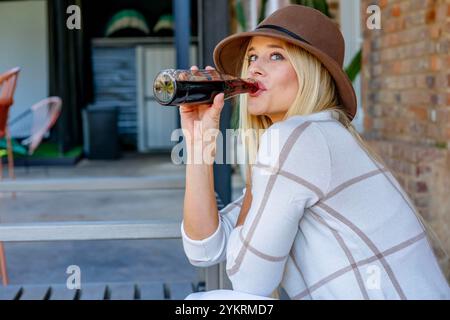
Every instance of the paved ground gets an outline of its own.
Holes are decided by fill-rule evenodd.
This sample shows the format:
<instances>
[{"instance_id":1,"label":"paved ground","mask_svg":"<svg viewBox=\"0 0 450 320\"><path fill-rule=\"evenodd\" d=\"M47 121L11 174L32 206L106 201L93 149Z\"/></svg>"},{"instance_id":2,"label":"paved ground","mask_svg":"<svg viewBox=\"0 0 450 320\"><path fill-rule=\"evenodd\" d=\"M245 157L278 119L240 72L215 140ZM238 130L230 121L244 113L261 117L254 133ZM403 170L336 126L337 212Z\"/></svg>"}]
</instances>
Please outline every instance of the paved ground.
<instances>
[{"instance_id":1,"label":"paved ground","mask_svg":"<svg viewBox=\"0 0 450 320\"><path fill-rule=\"evenodd\" d=\"M199 271L189 264L184 255L180 240L141 240L115 241L88 241L24 243L11 243L5 244L7 263L11 284L34 284L65 283L67 277L66 270L69 265L78 265L81 269L82 282L124 282L147 281L196 281ZM174 191L75 192L53 193L18 193L15 200L8 194L0 194L0 220L4 223L39 221L92 220L115 220L177 218L181 220L184 190ZM167 176L184 178L185 167L172 164L169 155L146 155L128 154L118 161L92 161L84 160L72 167L16 167L17 179L24 178L100 177L117 176ZM234 198L242 191L242 181L236 173L233 177Z\"/></svg>"}]
</instances>

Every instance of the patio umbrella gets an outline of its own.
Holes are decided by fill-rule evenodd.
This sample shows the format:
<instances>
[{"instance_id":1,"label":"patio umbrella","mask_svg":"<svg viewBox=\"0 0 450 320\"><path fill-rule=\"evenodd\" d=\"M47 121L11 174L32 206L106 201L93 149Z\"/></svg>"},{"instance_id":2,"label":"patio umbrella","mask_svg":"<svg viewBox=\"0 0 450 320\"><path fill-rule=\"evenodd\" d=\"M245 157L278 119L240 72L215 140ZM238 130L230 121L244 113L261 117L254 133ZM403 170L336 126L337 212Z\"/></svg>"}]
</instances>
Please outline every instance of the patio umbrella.
<instances>
[{"instance_id":1,"label":"patio umbrella","mask_svg":"<svg viewBox=\"0 0 450 320\"><path fill-rule=\"evenodd\" d=\"M125 9L127 10L122 10L117 13L113 15L107 24L105 35L106 37L119 36L144 36L149 34L150 30L147 23L145 18L139 11L132 9Z\"/></svg>"}]
</instances>

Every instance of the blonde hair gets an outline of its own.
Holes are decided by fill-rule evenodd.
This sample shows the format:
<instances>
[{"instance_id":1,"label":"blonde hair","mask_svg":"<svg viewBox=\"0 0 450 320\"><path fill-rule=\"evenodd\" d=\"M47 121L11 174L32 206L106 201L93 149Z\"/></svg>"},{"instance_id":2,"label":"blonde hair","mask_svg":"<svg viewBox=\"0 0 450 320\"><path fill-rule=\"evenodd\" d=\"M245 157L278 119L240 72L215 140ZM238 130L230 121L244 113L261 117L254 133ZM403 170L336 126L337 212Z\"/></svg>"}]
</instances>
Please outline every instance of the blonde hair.
<instances>
[{"instance_id":1,"label":"blonde hair","mask_svg":"<svg viewBox=\"0 0 450 320\"><path fill-rule=\"evenodd\" d=\"M359 144L366 153L374 162L377 167L388 169L388 167L382 159L364 140L352 124L344 107L339 104L338 94L334 81L329 72L316 57L299 47L283 41L283 45L289 59L297 75L299 86L298 92L291 106L285 114L284 120L294 115L306 115L327 110L332 110L338 113L339 117L339 121L349 132ZM255 162L258 150L260 138L266 129L272 125L271 119L265 115L253 115L248 113L247 108L247 95L239 95L239 124L240 132L252 132L254 135L240 135L241 141L244 147L247 172L246 177L246 185L251 187L251 165ZM442 263L441 268L447 268L443 265L448 263L448 256L437 236L429 225L418 212L407 195L403 195L417 217L427 235L431 235L436 245L439 245L446 259ZM248 62L244 61L241 70L241 77L246 78L248 70ZM273 296L278 295L277 289ZM435 249L433 245L429 242L431 247ZM247 46L246 55L249 46Z\"/></svg>"}]
</instances>

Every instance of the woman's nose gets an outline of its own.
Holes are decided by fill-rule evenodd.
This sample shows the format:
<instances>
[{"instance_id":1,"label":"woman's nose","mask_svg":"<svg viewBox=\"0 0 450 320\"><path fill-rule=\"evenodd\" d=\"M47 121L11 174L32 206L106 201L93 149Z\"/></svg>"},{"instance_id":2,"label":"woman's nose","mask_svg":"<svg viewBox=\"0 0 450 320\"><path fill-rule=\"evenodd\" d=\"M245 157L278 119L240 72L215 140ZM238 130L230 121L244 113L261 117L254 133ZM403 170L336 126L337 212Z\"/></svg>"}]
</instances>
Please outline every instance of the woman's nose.
<instances>
[{"instance_id":1,"label":"woman's nose","mask_svg":"<svg viewBox=\"0 0 450 320\"><path fill-rule=\"evenodd\" d=\"M262 66L259 65L261 64L255 61L250 65L248 70L251 76L255 76L257 75L261 76L265 74L264 69Z\"/></svg>"}]
</instances>

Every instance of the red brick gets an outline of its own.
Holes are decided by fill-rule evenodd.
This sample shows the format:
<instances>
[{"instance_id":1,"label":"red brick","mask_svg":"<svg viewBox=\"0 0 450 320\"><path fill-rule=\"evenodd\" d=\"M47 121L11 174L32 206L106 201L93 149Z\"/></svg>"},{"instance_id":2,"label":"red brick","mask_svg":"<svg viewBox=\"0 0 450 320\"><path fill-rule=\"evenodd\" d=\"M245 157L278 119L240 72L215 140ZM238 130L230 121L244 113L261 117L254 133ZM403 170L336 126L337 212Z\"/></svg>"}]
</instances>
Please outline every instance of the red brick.
<instances>
[{"instance_id":1,"label":"red brick","mask_svg":"<svg viewBox=\"0 0 450 320\"><path fill-rule=\"evenodd\" d=\"M429 196L422 196L420 197L416 197L414 201L415 205L420 208L425 209L429 208L431 197Z\"/></svg>"},{"instance_id":2,"label":"red brick","mask_svg":"<svg viewBox=\"0 0 450 320\"><path fill-rule=\"evenodd\" d=\"M426 108L424 107L416 106L414 106L410 108L410 111L414 114L416 119L426 121L428 118L428 112Z\"/></svg>"},{"instance_id":3,"label":"red brick","mask_svg":"<svg viewBox=\"0 0 450 320\"><path fill-rule=\"evenodd\" d=\"M401 10L399 5L395 5L391 10L391 15L394 17L399 17L401 14Z\"/></svg>"},{"instance_id":4,"label":"red brick","mask_svg":"<svg viewBox=\"0 0 450 320\"><path fill-rule=\"evenodd\" d=\"M435 22L436 20L436 12L434 8L426 12L425 20L426 24L431 24Z\"/></svg>"},{"instance_id":5,"label":"red brick","mask_svg":"<svg viewBox=\"0 0 450 320\"><path fill-rule=\"evenodd\" d=\"M373 119L369 117L365 117L364 120L364 126L365 130L369 131L372 130L373 126Z\"/></svg>"},{"instance_id":6,"label":"red brick","mask_svg":"<svg viewBox=\"0 0 450 320\"><path fill-rule=\"evenodd\" d=\"M441 66L441 61L439 57L440 56L434 55L433 54L430 58L430 69L433 71L439 71Z\"/></svg>"},{"instance_id":7,"label":"red brick","mask_svg":"<svg viewBox=\"0 0 450 320\"><path fill-rule=\"evenodd\" d=\"M416 176L419 177L423 175L427 174L431 172L431 167L428 165L417 165L416 168Z\"/></svg>"},{"instance_id":8,"label":"red brick","mask_svg":"<svg viewBox=\"0 0 450 320\"><path fill-rule=\"evenodd\" d=\"M441 36L442 30L440 26L432 26L429 28L429 32L431 39L437 39Z\"/></svg>"},{"instance_id":9,"label":"red brick","mask_svg":"<svg viewBox=\"0 0 450 320\"><path fill-rule=\"evenodd\" d=\"M400 74L403 69L402 64L402 62L400 61L396 61L393 63L393 67L392 69L395 75L396 74Z\"/></svg>"},{"instance_id":10,"label":"red brick","mask_svg":"<svg viewBox=\"0 0 450 320\"><path fill-rule=\"evenodd\" d=\"M441 109L436 110L436 121L438 125L445 126L449 123L450 123L450 110L445 108Z\"/></svg>"},{"instance_id":11,"label":"red brick","mask_svg":"<svg viewBox=\"0 0 450 320\"><path fill-rule=\"evenodd\" d=\"M420 181L416 183L416 192L419 193L424 193L428 192L428 186L426 182Z\"/></svg>"},{"instance_id":12,"label":"red brick","mask_svg":"<svg viewBox=\"0 0 450 320\"><path fill-rule=\"evenodd\" d=\"M388 0L380 0L379 3L380 8L382 9L386 7L388 3Z\"/></svg>"},{"instance_id":13,"label":"red brick","mask_svg":"<svg viewBox=\"0 0 450 320\"><path fill-rule=\"evenodd\" d=\"M440 132L439 134L439 129L436 124L432 123L427 126L427 137L432 140L435 140L439 138Z\"/></svg>"}]
</instances>

